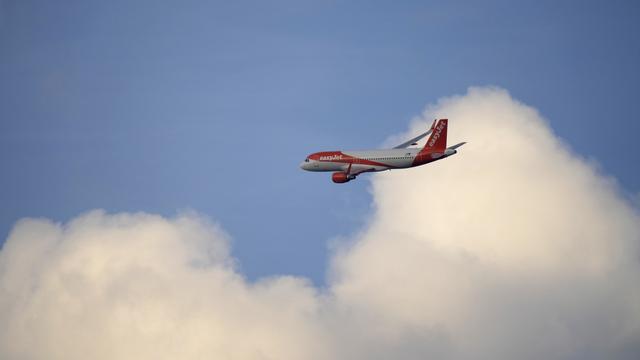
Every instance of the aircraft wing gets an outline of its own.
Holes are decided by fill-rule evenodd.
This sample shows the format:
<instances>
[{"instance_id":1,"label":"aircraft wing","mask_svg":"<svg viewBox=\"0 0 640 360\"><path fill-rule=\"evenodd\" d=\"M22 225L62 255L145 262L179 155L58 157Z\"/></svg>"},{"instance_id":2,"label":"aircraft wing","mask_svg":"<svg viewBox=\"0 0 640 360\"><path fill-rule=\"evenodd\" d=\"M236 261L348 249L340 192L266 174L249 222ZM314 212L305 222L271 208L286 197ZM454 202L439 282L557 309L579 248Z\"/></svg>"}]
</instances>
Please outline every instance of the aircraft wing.
<instances>
[{"instance_id":1,"label":"aircraft wing","mask_svg":"<svg viewBox=\"0 0 640 360\"><path fill-rule=\"evenodd\" d=\"M373 167L361 164L356 164L354 167L352 163L350 163L346 171L349 180L353 180L354 179L360 174L366 172L372 172L376 170Z\"/></svg>"},{"instance_id":2,"label":"aircraft wing","mask_svg":"<svg viewBox=\"0 0 640 360\"><path fill-rule=\"evenodd\" d=\"M409 140L393 148L393 149L397 149L406 148L409 146L413 145L418 141L430 134L433 130L436 122L435 120L431 127L427 132L421 134L416 137Z\"/></svg>"}]
</instances>

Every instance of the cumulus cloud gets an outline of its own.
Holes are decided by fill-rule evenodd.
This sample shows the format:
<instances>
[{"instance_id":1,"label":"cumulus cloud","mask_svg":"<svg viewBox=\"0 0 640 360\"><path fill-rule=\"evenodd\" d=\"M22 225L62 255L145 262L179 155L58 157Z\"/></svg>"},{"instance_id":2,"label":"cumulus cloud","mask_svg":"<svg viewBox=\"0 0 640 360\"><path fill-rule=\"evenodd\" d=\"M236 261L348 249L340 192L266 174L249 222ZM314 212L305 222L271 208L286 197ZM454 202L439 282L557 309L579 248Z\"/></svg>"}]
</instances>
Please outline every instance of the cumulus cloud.
<instances>
[{"instance_id":1,"label":"cumulus cloud","mask_svg":"<svg viewBox=\"0 0 640 360\"><path fill-rule=\"evenodd\" d=\"M249 284L234 270L227 249L227 237L217 226L194 214L187 214L171 220L144 214L107 215L95 210L61 226L46 220L23 220L15 228L2 251L0 259L0 280L2 295L0 299L0 351L2 359L142 359L213 358L246 359L276 358L283 359L304 358L308 352L322 354L317 340L323 336L312 319L317 310L316 291L303 279L280 277Z\"/></svg>"},{"instance_id":2,"label":"cumulus cloud","mask_svg":"<svg viewBox=\"0 0 640 360\"><path fill-rule=\"evenodd\" d=\"M449 142L470 141L452 158L415 169L372 175L372 196L376 209L366 227L334 253L326 289L316 289L304 277L276 276L250 283L238 272L230 255L228 236L219 226L192 212L171 219L145 214L106 214L100 211L89 212L63 225L43 219L24 219L15 226L0 253L0 359L137 359L141 358L292 359L364 358L503 359L637 359L640 353L640 215L619 193L614 180L598 173L595 167L569 150L535 110L512 99L506 91L494 88L472 88L464 95L442 99L413 121L409 132L418 134L436 117L450 118Z\"/></svg>"},{"instance_id":3,"label":"cumulus cloud","mask_svg":"<svg viewBox=\"0 0 640 360\"><path fill-rule=\"evenodd\" d=\"M450 142L469 141L456 156L415 170L393 172L376 177L372 184L376 212L369 225L352 245L334 260L333 291L342 301L382 316L393 326L441 330L450 345L450 357L459 359L532 358L637 358L640 354L640 266L639 262L640 220L637 212L619 196L615 181L599 174L593 166L570 151L555 135L535 110L512 99L506 91L492 88L473 88L465 95L444 99L429 107L412 125L412 133L417 133L436 117L450 117Z\"/></svg>"}]
</instances>

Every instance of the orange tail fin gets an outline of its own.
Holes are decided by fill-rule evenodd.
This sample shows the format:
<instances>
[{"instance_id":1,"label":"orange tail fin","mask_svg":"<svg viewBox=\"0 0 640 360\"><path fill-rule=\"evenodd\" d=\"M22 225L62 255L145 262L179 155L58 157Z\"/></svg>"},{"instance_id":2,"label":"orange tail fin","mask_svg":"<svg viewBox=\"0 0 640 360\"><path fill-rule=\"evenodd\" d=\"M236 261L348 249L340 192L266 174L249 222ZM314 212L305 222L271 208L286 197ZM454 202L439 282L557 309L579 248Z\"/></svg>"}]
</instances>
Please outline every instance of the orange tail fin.
<instances>
[{"instance_id":1,"label":"orange tail fin","mask_svg":"<svg viewBox=\"0 0 640 360\"><path fill-rule=\"evenodd\" d=\"M433 131L430 136L425 146L425 149L443 150L446 149L448 119L439 119L433 128Z\"/></svg>"}]
</instances>

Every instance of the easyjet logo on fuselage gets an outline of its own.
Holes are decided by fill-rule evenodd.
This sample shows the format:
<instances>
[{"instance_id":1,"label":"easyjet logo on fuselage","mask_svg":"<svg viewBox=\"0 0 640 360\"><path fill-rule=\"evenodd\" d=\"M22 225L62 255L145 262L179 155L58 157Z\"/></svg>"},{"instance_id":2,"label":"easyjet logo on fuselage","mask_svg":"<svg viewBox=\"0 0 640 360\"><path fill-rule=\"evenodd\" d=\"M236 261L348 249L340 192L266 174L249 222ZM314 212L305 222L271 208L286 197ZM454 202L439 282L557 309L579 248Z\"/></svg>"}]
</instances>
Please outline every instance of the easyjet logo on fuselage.
<instances>
[{"instance_id":1,"label":"easyjet logo on fuselage","mask_svg":"<svg viewBox=\"0 0 640 360\"><path fill-rule=\"evenodd\" d=\"M342 155L331 155L329 156L320 156L319 159L321 161L329 161L342 160Z\"/></svg>"},{"instance_id":2,"label":"easyjet logo on fuselage","mask_svg":"<svg viewBox=\"0 0 640 360\"><path fill-rule=\"evenodd\" d=\"M433 147L440 135L445 126L445 122L443 121L436 127L436 131L433 135L431 139L428 144L430 146L428 147Z\"/></svg>"}]
</instances>

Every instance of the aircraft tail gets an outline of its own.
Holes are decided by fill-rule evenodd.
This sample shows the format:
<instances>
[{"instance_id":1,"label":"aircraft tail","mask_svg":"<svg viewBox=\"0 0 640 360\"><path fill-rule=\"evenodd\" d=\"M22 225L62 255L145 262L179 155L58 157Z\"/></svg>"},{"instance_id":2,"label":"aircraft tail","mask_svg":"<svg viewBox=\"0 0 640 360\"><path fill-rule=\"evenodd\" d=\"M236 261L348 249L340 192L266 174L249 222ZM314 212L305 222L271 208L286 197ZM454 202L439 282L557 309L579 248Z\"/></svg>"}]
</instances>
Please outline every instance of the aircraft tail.
<instances>
[{"instance_id":1,"label":"aircraft tail","mask_svg":"<svg viewBox=\"0 0 640 360\"><path fill-rule=\"evenodd\" d=\"M436 121L435 121L431 128L433 130L424 148L426 149L441 150L446 150L448 119L441 119Z\"/></svg>"}]
</instances>

